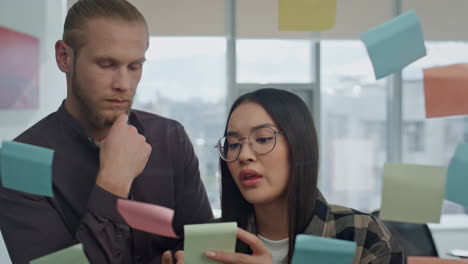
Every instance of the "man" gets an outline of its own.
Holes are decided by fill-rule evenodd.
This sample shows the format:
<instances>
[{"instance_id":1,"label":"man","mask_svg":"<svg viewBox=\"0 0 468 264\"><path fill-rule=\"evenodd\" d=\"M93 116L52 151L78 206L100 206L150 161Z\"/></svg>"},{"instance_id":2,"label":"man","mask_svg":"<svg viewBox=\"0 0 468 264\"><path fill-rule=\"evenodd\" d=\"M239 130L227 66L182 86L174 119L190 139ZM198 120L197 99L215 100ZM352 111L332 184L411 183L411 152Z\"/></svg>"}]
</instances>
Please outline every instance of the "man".
<instances>
[{"instance_id":1,"label":"man","mask_svg":"<svg viewBox=\"0 0 468 264\"><path fill-rule=\"evenodd\" d=\"M130 199L159 205L175 209L174 228L180 235L184 224L204 222L212 218L211 209L199 174L198 163L191 144L182 126L177 122L152 114L131 110L132 101L142 73L142 68L149 42L149 35L145 19L136 8L124 0L80 0L70 8L65 21L63 40L58 40L55 47L57 66L66 74L67 86L67 98L58 110L37 123L18 137L18 141L54 149L53 176L54 198L49 198L0 188L0 227L13 263L27 263L31 260L81 242L91 263L159 263L162 253L179 245L180 241L154 235L129 228L116 210L116 202L118 198Z\"/></svg>"}]
</instances>

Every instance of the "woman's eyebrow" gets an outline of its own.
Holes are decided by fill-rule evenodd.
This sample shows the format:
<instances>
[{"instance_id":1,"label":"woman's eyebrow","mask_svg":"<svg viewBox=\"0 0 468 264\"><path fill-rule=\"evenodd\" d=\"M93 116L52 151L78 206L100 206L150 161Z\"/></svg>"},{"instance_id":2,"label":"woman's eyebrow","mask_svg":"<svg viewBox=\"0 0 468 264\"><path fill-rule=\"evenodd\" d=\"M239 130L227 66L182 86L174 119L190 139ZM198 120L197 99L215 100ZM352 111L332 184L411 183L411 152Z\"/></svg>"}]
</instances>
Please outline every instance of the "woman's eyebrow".
<instances>
[{"instance_id":1,"label":"woman's eyebrow","mask_svg":"<svg viewBox=\"0 0 468 264\"><path fill-rule=\"evenodd\" d=\"M273 127L278 127L274 124L270 123L263 123L265 124L261 124L256 126L252 128L251 127L251 131L258 128Z\"/></svg>"},{"instance_id":2,"label":"woman's eyebrow","mask_svg":"<svg viewBox=\"0 0 468 264\"><path fill-rule=\"evenodd\" d=\"M250 131L252 131L259 128L272 127L276 127L276 125L271 123L265 123L263 124L262 124L255 126L250 129ZM228 131L226 134L226 136L239 136L240 134L238 132L234 131Z\"/></svg>"},{"instance_id":3,"label":"woman's eyebrow","mask_svg":"<svg viewBox=\"0 0 468 264\"><path fill-rule=\"evenodd\" d=\"M239 133L238 132L228 131L226 134L226 136L239 136Z\"/></svg>"}]
</instances>

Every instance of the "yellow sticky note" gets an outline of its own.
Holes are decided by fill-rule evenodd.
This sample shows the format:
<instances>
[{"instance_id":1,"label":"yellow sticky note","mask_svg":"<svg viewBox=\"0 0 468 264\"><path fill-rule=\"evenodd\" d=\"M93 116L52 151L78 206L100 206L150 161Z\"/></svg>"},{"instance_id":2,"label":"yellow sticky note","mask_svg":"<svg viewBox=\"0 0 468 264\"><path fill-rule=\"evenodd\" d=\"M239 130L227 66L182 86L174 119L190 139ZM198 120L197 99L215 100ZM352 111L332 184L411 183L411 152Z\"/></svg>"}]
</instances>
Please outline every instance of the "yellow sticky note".
<instances>
[{"instance_id":1,"label":"yellow sticky note","mask_svg":"<svg viewBox=\"0 0 468 264\"><path fill-rule=\"evenodd\" d=\"M445 190L447 167L388 163L384 165L384 177L382 201L380 216L382 220L416 223L439 223Z\"/></svg>"},{"instance_id":2,"label":"yellow sticky note","mask_svg":"<svg viewBox=\"0 0 468 264\"><path fill-rule=\"evenodd\" d=\"M278 5L278 9L279 15L278 19L279 23L279 30L292 31L321 31L330 29L334 27L336 19L336 10L337 4L336 0L279 0Z\"/></svg>"}]
</instances>

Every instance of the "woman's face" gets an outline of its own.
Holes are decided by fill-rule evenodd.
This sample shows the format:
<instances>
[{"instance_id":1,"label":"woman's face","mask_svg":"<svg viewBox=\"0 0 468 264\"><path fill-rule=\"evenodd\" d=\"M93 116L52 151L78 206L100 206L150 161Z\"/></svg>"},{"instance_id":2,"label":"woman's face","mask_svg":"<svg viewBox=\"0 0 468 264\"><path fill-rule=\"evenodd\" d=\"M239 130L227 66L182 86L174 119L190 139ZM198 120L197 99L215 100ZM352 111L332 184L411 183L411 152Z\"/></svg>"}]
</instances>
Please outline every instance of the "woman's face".
<instances>
[{"instance_id":1,"label":"woman's face","mask_svg":"<svg viewBox=\"0 0 468 264\"><path fill-rule=\"evenodd\" d=\"M276 144L274 148L271 152L264 154L258 154L250 147L247 139L241 140L242 145L238 159L227 163L228 168L235 182L245 199L250 203L254 205L263 205L283 200L286 198L286 192L289 180L290 166L289 147L286 138L283 134L276 134ZM252 131L255 130L250 139L252 142L256 140L261 143L267 140L273 140L264 133L256 128L265 126L273 128L274 132L280 129L259 103L247 102L238 106L233 112L229 120L227 130L227 135L231 135L239 139L248 138Z\"/></svg>"}]
</instances>

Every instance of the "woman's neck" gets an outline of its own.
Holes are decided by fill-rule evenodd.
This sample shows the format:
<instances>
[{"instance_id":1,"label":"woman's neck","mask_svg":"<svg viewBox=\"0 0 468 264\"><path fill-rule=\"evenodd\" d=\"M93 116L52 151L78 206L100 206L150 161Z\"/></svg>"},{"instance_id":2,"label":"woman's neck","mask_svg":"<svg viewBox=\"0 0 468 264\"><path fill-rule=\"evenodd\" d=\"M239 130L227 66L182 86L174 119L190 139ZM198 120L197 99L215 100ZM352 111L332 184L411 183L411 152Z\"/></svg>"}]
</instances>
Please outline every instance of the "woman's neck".
<instances>
[{"instance_id":1,"label":"woman's neck","mask_svg":"<svg viewBox=\"0 0 468 264\"><path fill-rule=\"evenodd\" d=\"M255 216L256 220L256 226L258 234L268 239L273 240L279 240L284 239L288 237L288 215L287 204L286 199L280 201L268 204L254 205Z\"/></svg>"}]
</instances>

